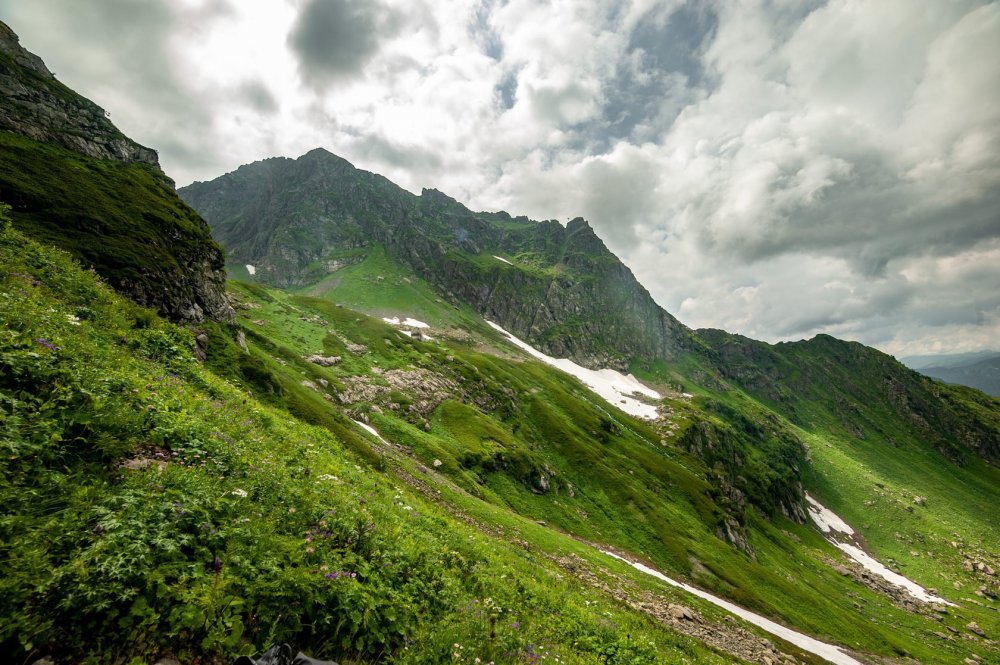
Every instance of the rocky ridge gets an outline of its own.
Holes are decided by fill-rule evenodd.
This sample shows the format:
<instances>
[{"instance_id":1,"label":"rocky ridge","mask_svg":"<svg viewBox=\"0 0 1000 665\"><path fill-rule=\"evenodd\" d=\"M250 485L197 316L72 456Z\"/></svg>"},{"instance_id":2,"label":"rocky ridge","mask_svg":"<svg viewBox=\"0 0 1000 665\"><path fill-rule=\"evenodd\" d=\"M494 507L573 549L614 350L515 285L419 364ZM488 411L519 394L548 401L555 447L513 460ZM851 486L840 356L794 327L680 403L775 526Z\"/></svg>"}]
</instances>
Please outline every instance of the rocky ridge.
<instances>
[{"instance_id":1,"label":"rocky ridge","mask_svg":"<svg viewBox=\"0 0 1000 665\"><path fill-rule=\"evenodd\" d=\"M56 80L40 58L23 48L12 29L0 21L0 202L12 205L13 224L36 239L62 247L86 265L95 269L112 287L142 305L154 308L173 321L231 320L235 314L226 297L223 254L203 220L177 197L172 181L160 170L156 152L129 139L110 122L101 108Z\"/></svg>"},{"instance_id":2,"label":"rocky ridge","mask_svg":"<svg viewBox=\"0 0 1000 665\"><path fill-rule=\"evenodd\" d=\"M113 159L125 162L139 162L159 168L158 156L155 150L140 145L123 134L108 120L106 112L91 101L80 96L58 81L40 58L22 47L16 34L4 23L0 21L0 97L5 101L0 107L0 128L41 141L56 143L83 155L97 159Z\"/></svg>"}]
</instances>

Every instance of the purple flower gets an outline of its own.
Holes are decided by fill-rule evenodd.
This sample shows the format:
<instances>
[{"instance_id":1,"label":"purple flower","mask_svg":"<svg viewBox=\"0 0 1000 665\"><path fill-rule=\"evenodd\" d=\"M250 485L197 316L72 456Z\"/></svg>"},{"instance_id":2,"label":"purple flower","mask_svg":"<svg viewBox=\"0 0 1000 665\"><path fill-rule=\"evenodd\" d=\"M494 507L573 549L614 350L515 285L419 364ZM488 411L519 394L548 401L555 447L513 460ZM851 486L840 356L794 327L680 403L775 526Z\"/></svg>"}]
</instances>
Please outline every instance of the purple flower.
<instances>
[{"instance_id":1,"label":"purple flower","mask_svg":"<svg viewBox=\"0 0 1000 665\"><path fill-rule=\"evenodd\" d=\"M39 344L52 351L58 350L58 347L52 344L43 338L36 338L34 341Z\"/></svg>"}]
</instances>

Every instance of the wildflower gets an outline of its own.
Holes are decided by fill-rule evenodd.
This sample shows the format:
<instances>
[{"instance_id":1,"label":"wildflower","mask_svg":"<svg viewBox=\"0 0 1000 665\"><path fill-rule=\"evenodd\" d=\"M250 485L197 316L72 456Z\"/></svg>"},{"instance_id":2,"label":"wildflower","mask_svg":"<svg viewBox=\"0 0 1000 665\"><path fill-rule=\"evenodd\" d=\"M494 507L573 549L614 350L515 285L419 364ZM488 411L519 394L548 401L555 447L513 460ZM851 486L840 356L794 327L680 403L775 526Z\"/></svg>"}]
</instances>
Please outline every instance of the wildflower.
<instances>
[{"instance_id":1,"label":"wildflower","mask_svg":"<svg viewBox=\"0 0 1000 665\"><path fill-rule=\"evenodd\" d=\"M231 494L239 497L244 498L248 496L248 494L245 490L237 488L231 491Z\"/></svg>"},{"instance_id":2,"label":"wildflower","mask_svg":"<svg viewBox=\"0 0 1000 665\"><path fill-rule=\"evenodd\" d=\"M52 344L43 338L35 338L35 342L41 345L49 350L55 351L59 348Z\"/></svg>"},{"instance_id":3,"label":"wildflower","mask_svg":"<svg viewBox=\"0 0 1000 665\"><path fill-rule=\"evenodd\" d=\"M73 315L66 315L68 321L71 325L75 325L77 326L81 325L80 320L77 316Z\"/></svg>"},{"instance_id":4,"label":"wildflower","mask_svg":"<svg viewBox=\"0 0 1000 665\"><path fill-rule=\"evenodd\" d=\"M290 514L292 514L296 512L296 510L294 507L290 507L287 512Z\"/></svg>"}]
</instances>

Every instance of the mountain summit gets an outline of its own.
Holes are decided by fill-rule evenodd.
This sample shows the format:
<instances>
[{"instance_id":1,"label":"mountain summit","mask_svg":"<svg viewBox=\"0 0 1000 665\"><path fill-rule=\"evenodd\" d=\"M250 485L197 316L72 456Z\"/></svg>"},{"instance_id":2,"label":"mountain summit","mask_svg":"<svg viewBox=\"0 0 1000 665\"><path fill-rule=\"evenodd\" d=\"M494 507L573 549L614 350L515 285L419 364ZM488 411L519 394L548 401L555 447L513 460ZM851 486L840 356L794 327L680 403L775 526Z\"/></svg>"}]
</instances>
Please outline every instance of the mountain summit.
<instances>
[{"instance_id":1,"label":"mountain summit","mask_svg":"<svg viewBox=\"0 0 1000 665\"><path fill-rule=\"evenodd\" d=\"M586 221L578 217L565 226L553 220L538 222L508 214L475 212L437 190L426 189L417 197L381 176L355 168L347 161L319 148L296 159L274 158L247 165L210 182L199 182L178 190L181 197L201 213L212 228L215 238L228 249L230 267L254 266L255 279L279 287L305 286L360 258L365 251L377 247L433 285L451 304L464 304L554 356L569 357L588 367L625 369L636 357L649 360L673 358L690 343L688 330L657 304L628 268L611 253Z\"/></svg>"}]
</instances>

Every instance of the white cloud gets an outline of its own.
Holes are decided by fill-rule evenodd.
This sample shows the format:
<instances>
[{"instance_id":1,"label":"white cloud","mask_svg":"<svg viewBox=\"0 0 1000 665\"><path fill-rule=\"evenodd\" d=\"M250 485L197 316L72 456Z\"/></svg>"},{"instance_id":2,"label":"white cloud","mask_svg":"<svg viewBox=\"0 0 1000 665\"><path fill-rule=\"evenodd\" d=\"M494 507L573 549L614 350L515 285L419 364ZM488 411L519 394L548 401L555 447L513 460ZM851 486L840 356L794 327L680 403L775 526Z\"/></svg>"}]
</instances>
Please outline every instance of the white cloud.
<instances>
[{"instance_id":1,"label":"white cloud","mask_svg":"<svg viewBox=\"0 0 1000 665\"><path fill-rule=\"evenodd\" d=\"M5 19L71 85L108 108L125 132L160 149L164 168L181 183L211 177L267 155L295 156L321 145L412 190L436 187L478 209L500 209L541 218L587 217L661 303L690 325L722 327L770 341L827 332L905 353L995 346L1000 318L994 255L1000 232L1000 86L1000 4L974 1L832 0L826 3L656 0L531 2L383 0L373 15L346 0L241 3L219 0L77 3L61 0L10 0ZM323 40L307 40L312 63L332 63L336 75L310 80L301 51L288 46L301 12L320 4L358 16L378 30L355 60L323 51Z\"/></svg>"}]
</instances>

